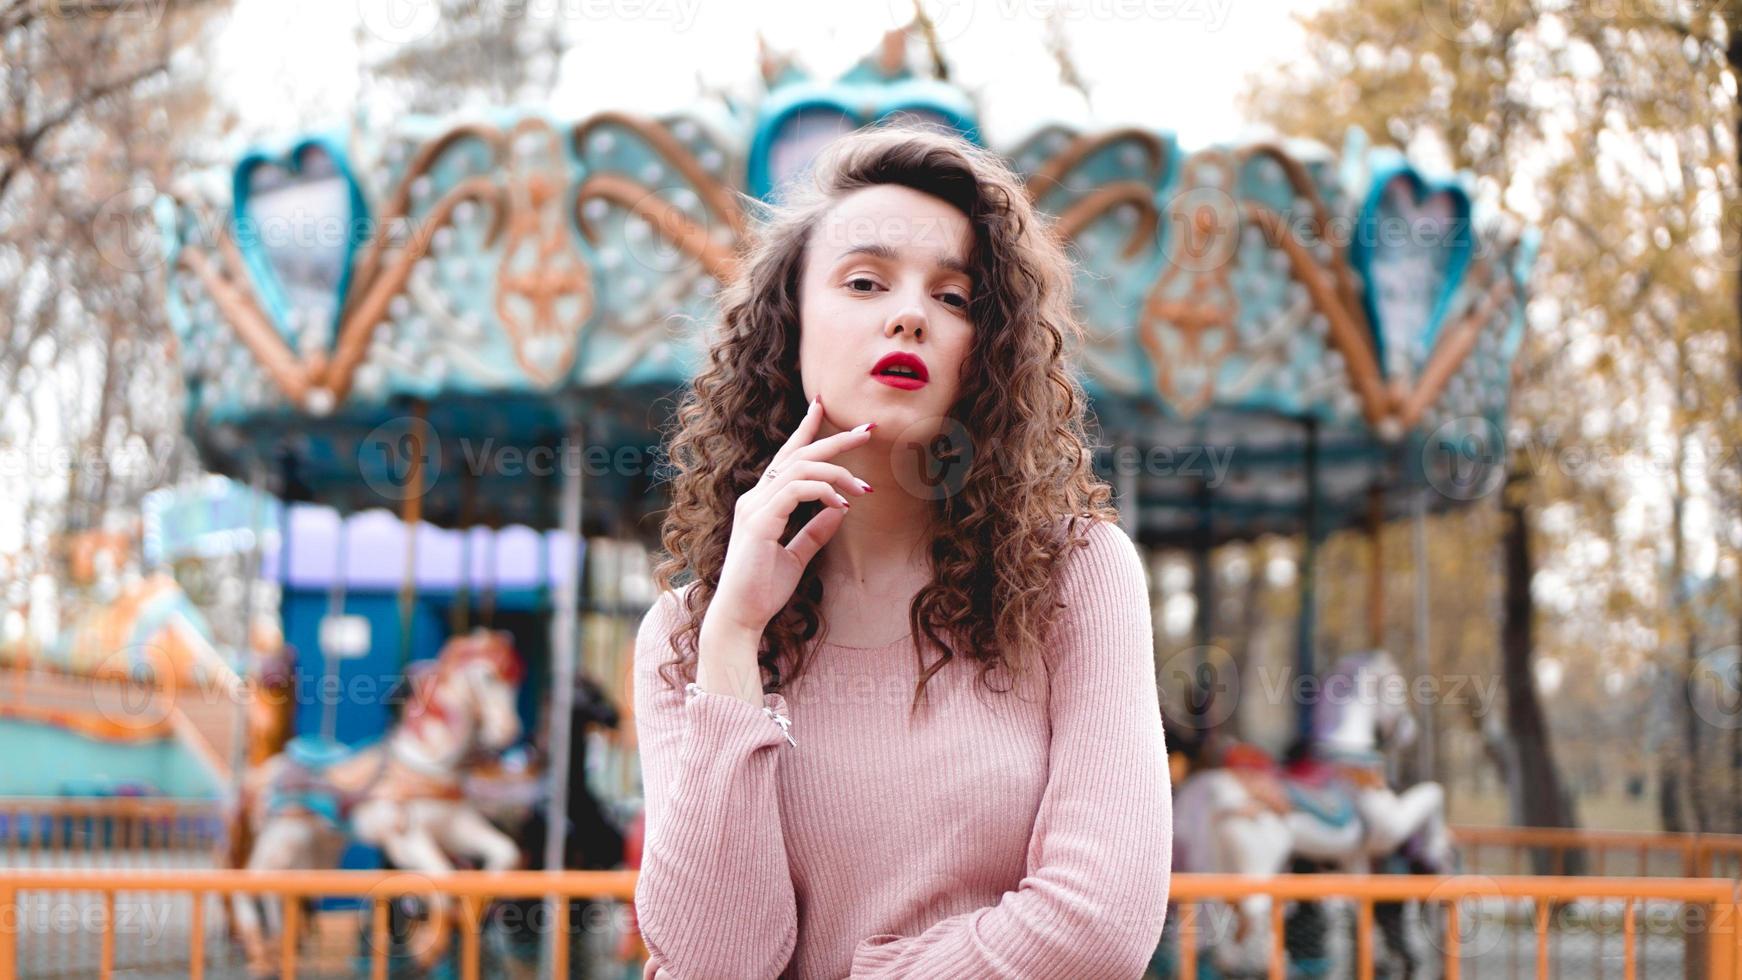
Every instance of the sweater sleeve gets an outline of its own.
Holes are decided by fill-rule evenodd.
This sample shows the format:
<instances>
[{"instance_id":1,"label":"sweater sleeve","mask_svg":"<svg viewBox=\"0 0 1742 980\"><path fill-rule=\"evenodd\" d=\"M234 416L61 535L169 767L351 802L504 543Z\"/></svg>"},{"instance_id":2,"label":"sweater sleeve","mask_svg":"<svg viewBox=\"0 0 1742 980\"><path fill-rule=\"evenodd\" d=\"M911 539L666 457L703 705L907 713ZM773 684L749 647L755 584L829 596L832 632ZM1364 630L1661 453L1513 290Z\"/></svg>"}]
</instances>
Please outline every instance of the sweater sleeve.
<instances>
[{"instance_id":1,"label":"sweater sleeve","mask_svg":"<svg viewBox=\"0 0 1742 980\"><path fill-rule=\"evenodd\" d=\"M1006 977L1140 978L1161 937L1170 882L1172 845L1171 792L1154 669L1150 605L1144 568L1133 543L1119 526L1099 520L1089 531L1090 544L1066 556L1058 593L1066 605L1046 654L1051 727L1049 774L1032 833L1024 879L994 905L944 919L916 936L874 935L858 943L851 964L851 978L938 976L957 978Z\"/></svg>"},{"instance_id":2,"label":"sweater sleeve","mask_svg":"<svg viewBox=\"0 0 1742 980\"><path fill-rule=\"evenodd\" d=\"M776 778L780 752L792 742L786 730L787 706L780 694L769 694L760 708L732 696L675 688L659 676L659 665L670 658L669 637L679 619L678 593L666 592L646 615L637 634L634 658L634 704L645 801L645 842L634 902L639 927L649 952L645 980L686 980L717 977L772 978L784 970L794 951L797 933L796 906L778 808Z\"/></svg>"}]
</instances>

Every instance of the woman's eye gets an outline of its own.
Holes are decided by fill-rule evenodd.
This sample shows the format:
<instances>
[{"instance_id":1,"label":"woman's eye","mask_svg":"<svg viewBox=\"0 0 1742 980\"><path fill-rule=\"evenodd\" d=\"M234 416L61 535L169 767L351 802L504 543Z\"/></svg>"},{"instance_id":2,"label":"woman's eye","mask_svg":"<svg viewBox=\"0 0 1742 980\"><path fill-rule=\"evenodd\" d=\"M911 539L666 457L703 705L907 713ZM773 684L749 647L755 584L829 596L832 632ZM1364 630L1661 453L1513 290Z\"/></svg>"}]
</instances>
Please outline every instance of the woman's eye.
<instances>
[{"instance_id":1,"label":"woman's eye","mask_svg":"<svg viewBox=\"0 0 1742 980\"><path fill-rule=\"evenodd\" d=\"M854 289L855 284L864 283L871 287L876 287L875 281L861 276L848 280L847 285L850 290L863 292L870 291L867 289Z\"/></svg>"},{"instance_id":2,"label":"woman's eye","mask_svg":"<svg viewBox=\"0 0 1742 980\"><path fill-rule=\"evenodd\" d=\"M946 293L939 297L948 304L956 307L959 309L966 309L969 305L968 299L960 294Z\"/></svg>"}]
</instances>

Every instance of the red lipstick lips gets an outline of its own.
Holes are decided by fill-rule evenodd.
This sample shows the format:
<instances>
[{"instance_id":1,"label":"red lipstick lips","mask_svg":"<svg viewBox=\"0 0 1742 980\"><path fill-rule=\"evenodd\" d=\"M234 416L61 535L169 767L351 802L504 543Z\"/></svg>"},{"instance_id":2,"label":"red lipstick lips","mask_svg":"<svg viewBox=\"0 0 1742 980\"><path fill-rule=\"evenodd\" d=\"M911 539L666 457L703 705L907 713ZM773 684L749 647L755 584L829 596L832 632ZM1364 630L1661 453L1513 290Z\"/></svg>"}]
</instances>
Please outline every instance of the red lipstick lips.
<instances>
[{"instance_id":1,"label":"red lipstick lips","mask_svg":"<svg viewBox=\"0 0 1742 980\"><path fill-rule=\"evenodd\" d=\"M929 373L923 360L915 355L904 352L893 352L881 358L870 372L881 383L906 390L914 390L925 386L929 380Z\"/></svg>"}]
</instances>

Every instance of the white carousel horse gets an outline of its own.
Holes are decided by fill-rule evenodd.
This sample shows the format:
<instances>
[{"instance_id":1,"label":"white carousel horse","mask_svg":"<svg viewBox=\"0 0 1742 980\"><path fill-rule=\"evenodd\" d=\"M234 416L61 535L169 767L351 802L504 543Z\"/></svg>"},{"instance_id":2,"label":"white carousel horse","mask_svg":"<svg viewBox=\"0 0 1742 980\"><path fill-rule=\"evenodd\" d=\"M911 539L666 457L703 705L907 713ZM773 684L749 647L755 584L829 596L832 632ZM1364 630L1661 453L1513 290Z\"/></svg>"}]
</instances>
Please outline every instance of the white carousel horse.
<instances>
[{"instance_id":1,"label":"white carousel horse","mask_svg":"<svg viewBox=\"0 0 1742 980\"><path fill-rule=\"evenodd\" d=\"M476 860L487 870L507 870L519 864L518 846L467 802L463 790L464 766L475 749L500 750L516 742L522 732L514 700L525 669L507 633L478 630L448 641L436 659L410 675L410 691L400 723L378 744L354 751L319 739L294 739L283 752L249 774L231 830L234 840L247 829L254 831L244 867L260 871L335 867L349 836L382 849L394 866L435 876L454 871L453 855ZM266 940L254 901L238 895L234 908L236 927L253 967L267 965ZM424 949L425 959L439 955L445 942L446 903L437 895L431 913L438 926L437 939Z\"/></svg>"},{"instance_id":2,"label":"white carousel horse","mask_svg":"<svg viewBox=\"0 0 1742 980\"><path fill-rule=\"evenodd\" d=\"M1408 746L1417 737L1404 678L1388 652L1375 651L1343 658L1324 679L1307 743L1308 781L1258 769L1217 768L1195 771L1180 784L1175 799L1175 867L1177 871L1265 876L1281 873L1296 856L1358 874L1409 844L1413 857L1430 870L1450 870L1453 852L1445 816L1445 792L1437 782L1422 782L1398 793L1385 782L1383 751ZM1217 943L1218 965L1230 972L1264 962L1263 930L1252 928L1268 922L1270 898L1255 895L1237 904L1232 942Z\"/></svg>"}]
</instances>

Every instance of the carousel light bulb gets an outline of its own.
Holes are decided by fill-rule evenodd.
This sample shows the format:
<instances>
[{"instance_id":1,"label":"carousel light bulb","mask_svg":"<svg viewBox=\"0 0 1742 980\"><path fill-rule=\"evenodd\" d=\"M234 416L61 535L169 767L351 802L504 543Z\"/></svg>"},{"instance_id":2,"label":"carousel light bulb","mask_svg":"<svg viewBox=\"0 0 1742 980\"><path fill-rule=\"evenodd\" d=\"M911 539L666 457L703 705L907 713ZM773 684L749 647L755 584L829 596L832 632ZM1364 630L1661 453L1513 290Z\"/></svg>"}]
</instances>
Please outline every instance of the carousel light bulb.
<instances>
[{"instance_id":1,"label":"carousel light bulb","mask_svg":"<svg viewBox=\"0 0 1742 980\"><path fill-rule=\"evenodd\" d=\"M370 398L378 398L382 390L384 379L384 371L379 365L371 364L365 364L356 370L355 379L356 388L359 392Z\"/></svg>"},{"instance_id":2,"label":"carousel light bulb","mask_svg":"<svg viewBox=\"0 0 1742 980\"><path fill-rule=\"evenodd\" d=\"M325 387L316 387L309 391L304 401L304 407L310 414L320 417L328 416L332 411L335 403L333 393Z\"/></svg>"},{"instance_id":3,"label":"carousel light bulb","mask_svg":"<svg viewBox=\"0 0 1742 980\"><path fill-rule=\"evenodd\" d=\"M467 276L469 265L464 254L450 253L442 257L437 263L437 269L441 279L449 281L463 281Z\"/></svg>"}]
</instances>

